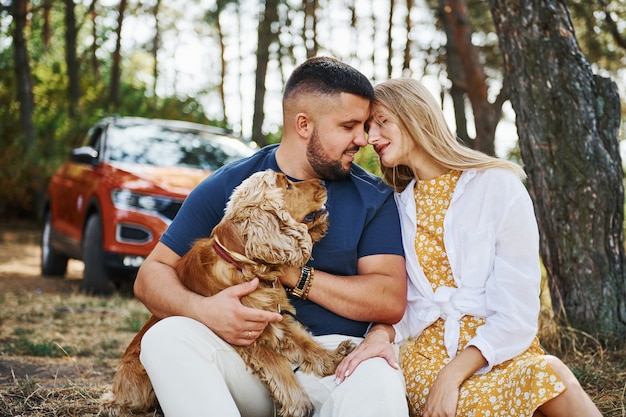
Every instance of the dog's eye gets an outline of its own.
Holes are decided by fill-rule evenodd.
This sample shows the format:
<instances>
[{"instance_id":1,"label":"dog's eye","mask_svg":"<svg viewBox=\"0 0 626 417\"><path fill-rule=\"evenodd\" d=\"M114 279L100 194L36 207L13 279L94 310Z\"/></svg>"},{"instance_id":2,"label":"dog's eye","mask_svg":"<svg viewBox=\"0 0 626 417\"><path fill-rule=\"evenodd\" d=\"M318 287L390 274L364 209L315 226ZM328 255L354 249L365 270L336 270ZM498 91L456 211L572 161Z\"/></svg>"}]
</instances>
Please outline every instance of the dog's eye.
<instances>
[{"instance_id":1,"label":"dog's eye","mask_svg":"<svg viewBox=\"0 0 626 417\"><path fill-rule=\"evenodd\" d=\"M291 189L292 185L290 182L286 182L286 189Z\"/></svg>"}]
</instances>

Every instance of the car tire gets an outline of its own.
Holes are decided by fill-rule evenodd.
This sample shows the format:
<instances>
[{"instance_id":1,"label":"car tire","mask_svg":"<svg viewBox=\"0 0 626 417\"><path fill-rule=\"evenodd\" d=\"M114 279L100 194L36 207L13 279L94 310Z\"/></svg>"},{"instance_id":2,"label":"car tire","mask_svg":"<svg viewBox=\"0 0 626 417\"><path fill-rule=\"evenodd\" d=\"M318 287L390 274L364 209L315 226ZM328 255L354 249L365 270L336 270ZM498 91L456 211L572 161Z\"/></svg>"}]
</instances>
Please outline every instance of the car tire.
<instances>
[{"instance_id":1,"label":"car tire","mask_svg":"<svg viewBox=\"0 0 626 417\"><path fill-rule=\"evenodd\" d=\"M51 214L49 211L44 214L44 224L41 241L41 272L43 276L54 277L61 277L66 274L68 261L68 257L60 255L56 252L52 246L51 237L52 230L51 221Z\"/></svg>"},{"instance_id":2,"label":"car tire","mask_svg":"<svg viewBox=\"0 0 626 417\"><path fill-rule=\"evenodd\" d=\"M102 222L99 214L92 214L88 219L86 223L83 240L83 260L84 264L83 283L83 289L86 293L94 295L110 295L114 289L108 273L104 265L104 260L102 228Z\"/></svg>"}]
</instances>

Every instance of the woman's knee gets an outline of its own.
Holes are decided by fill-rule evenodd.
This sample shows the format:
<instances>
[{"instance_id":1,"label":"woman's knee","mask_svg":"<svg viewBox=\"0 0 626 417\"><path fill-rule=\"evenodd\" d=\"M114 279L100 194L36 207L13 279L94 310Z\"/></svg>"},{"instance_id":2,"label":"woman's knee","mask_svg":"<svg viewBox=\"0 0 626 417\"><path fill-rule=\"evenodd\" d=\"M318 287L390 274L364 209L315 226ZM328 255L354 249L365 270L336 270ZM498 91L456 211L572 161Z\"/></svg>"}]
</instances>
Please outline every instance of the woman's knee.
<instances>
[{"instance_id":1,"label":"woman's knee","mask_svg":"<svg viewBox=\"0 0 626 417\"><path fill-rule=\"evenodd\" d=\"M563 363L560 359L554 356L550 355L546 355L545 358L547 362L551 367L557 374L567 389L578 390L583 390L578 380L568 366Z\"/></svg>"}]
</instances>

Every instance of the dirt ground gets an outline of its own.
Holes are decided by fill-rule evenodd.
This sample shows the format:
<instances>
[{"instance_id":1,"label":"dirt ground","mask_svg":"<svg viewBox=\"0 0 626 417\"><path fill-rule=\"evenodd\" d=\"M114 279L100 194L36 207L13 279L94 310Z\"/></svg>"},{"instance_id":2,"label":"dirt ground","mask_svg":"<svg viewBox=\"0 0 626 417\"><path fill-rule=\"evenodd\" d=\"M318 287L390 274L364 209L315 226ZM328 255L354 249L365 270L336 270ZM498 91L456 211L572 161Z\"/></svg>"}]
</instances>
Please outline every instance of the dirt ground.
<instances>
[{"instance_id":1,"label":"dirt ground","mask_svg":"<svg viewBox=\"0 0 626 417\"><path fill-rule=\"evenodd\" d=\"M138 329L149 316L144 306L130 294L112 297L90 297L80 293L83 263L70 260L67 277L61 279L40 276L40 227L32 222L0 222L0 417L28 416L35 417L62 416L98 417L98 398L112 380L124 350ZM626 371L624 357L625 352L610 352L585 342L576 344L565 352L564 357L604 415L612 417L626 417ZM70 351L61 355L34 355L27 353L13 353L9 348L21 338L29 342L38 337L46 338L62 349L67 346ZM163 416L157 412L138 417ZM558 345L549 346L558 351Z\"/></svg>"},{"instance_id":2,"label":"dirt ground","mask_svg":"<svg viewBox=\"0 0 626 417\"><path fill-rule=\"evenodd\" d=\"M70 260L66 278L43 277L40 272L40 227L33 222L0 223L0 417L17 416L45 417L50 416L84 417L99 416L99 397L110 384L126 346L149 315L144 306L130 294L121 294L111 297L92 297L81 293L82 262ZM33 353L33 349L44 349L43 353Z\"/></svg>"},{"instance_id":3,"label":"dirt ground","mask_svg":"<svg viewBox=\"0 0 626 417\"><path fill-rule=\"evenodd\" d=\"M80 261L70 260L68 266L68 272L66 278L50 277L42 277L40 270L40 261L41 251L40 246L41 230L35 222L18 221L7 224L0 223L0 294L14 293L31 294L70 294L79 292L81 282L83 266ZM91 374L95 377L103 375L104 371L85 368L75 357L71 361L66 358L7 357L0 355L0 386L11 383L15 380L21 378L36 378L43 381L55 381L61 379L69 379L82 378Z\"/></svg>"},{"instance_id":4,"label":"dirt ground","mask_svg":"<svg viewBox=\"0 0 626 417\"><path fill-rule=\"evenodd\" d=\"M82 276L83 265L80 261L70 260L68 266L68 273L66 279L58 278L42 277L40 270L40 263L41 251L40 246L41 230L35 222L17 221L8 224L0 222L0 292L11 291L38 291L66 293L75 291L80 288L80 280Z\"/></svg>"},{"instance_id":5,"label":"dirt ground","mask_svg":"<svg viewBox=\"0 0 626 417\"><path fill-rule=\"evenodd\" d=\"M42 277L40 269L41 250L40 246L41 230L35 222L14 222L10 224L0 224L0 296L5 298L11 293L33 298L39 295L65 295L80 293L81 281L83 266L81 261L69 260L67 276L63 278L53 277ZM95 384L106 384L110 382L115 370L115 365L105 364L94 365L90 358L74 357L31 357L0 355L0 389L25 378L35 379L42 384L54 384L59 381L88 381Z\"/></svg>"}]
</instances>

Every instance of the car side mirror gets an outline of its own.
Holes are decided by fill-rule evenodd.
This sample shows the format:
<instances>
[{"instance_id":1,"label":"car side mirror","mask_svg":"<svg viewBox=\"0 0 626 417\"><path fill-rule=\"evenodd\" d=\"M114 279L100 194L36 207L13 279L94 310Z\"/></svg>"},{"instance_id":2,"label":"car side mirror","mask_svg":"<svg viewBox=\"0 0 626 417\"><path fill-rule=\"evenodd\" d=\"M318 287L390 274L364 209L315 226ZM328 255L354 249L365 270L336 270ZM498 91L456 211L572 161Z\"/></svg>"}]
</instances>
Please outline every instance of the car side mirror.
<instances>
[{"instance_id":1,"label":"car side mirror","mask_svg":"<svg viewBox=\"0 0 626 417\"><path fill-rule=\"evenodd\" d=\"M72 149L70 153L70 160L74 162L88 164L92 165L96 165L98 161L98 151L91 147L87 146L83 146L78 148Z\"/></svg>"}]
</instances>

